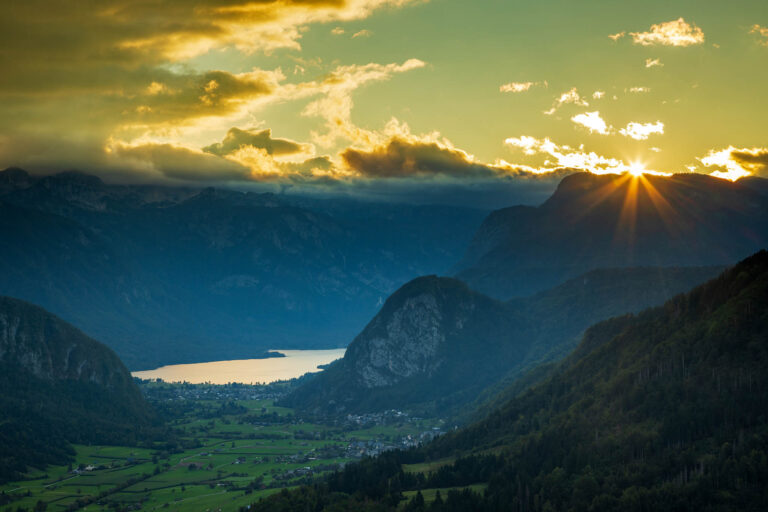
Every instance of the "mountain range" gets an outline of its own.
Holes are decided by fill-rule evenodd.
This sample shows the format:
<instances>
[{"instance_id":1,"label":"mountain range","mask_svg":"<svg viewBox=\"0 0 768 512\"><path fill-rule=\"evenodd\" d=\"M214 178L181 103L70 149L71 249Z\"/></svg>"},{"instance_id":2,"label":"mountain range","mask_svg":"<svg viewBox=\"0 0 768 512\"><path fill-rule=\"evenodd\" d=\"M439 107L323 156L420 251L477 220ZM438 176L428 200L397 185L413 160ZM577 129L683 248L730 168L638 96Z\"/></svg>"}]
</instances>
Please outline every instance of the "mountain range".
<instances>
[{"instance_id":1,"label":"mountain range","mask_svg":"<svg viewBox=\"0 0 768 512\"><path fill-rule=\"evenodd\" d=\"M94 176L73 172L37 177L15 168L0 172L0 293L34 302L82 328L85 332L108 343L132 369L143 369L165 364L263 356L267 349L343 347L399 285L419 275L446 271L459 257L486 212L470 209L357 202L352 200L291 197L223 190L141 185L107 185Z\"/></svg>"},{"instance_id":2,"label":"mountain range","mask_svg":"<svg viewBox=\"0 0 768 512\"><path fill-rule=\"evenodd\" d=\"M529 296L593 269L642 266L700 266L732 264L768 245L768 190L765 179L755 178L733 182L695 173L668 176L576 173L563 178L552 196L539 207L515 206L493 212L483 222L462 259L454 269L455 276L476 290L501 299Z\"/></svg>"}]
</instances>

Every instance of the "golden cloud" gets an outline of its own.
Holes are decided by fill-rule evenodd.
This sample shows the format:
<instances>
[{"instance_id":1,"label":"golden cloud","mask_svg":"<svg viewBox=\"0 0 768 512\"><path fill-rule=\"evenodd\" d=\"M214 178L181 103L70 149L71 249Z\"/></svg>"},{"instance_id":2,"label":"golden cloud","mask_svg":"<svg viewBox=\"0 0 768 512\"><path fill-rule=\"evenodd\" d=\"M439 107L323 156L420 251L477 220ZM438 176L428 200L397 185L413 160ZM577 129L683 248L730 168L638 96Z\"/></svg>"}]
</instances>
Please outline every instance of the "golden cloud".
<instances>
[{"instance_id":1,"label":"golden cloud","mask_svg":"<svg viewBox=\"0 0 768 512\"><path fill-rule=\"evenodd\" d=\"M381 133L386 139L365 149L347 148L340 153L340 158L347 169L358 177L376 179L384 178L451 179L459 180L468 179L494 179L506 177L529 177L537 173L535 169L522 165L511 164L501 160L491 164L480 161L467 152L457 147L450 141L437 132L421 135L413 135L407 125L392 118Z\"/></svg>"},{"instance_id":2,"label":"golden cloud","mask_svg":"<svg viewBox=\"0 0 768 512\"><path fill-rule=\"evenodd\" d=\"M517 93L524 92L529 90L533 87L541 85L545 87L548 85L546 81L540 82L533 82L530 81L526 82L511 82L504 84L500 86L499 91L505 93Z\"/></svg>"},{"instance_id":3,"label":"golden cloud","mask_svg":"<svg viewBox=\"0 0 768 512\"><path fill-rule=\"evenodd\" d=\"M628 123L626 127L619 130L619 134L638 140L647 140L651 134L664 134L664 123L660 121L653 123L642 123L632 122Z\"/></svg>"},{"instance_id":4,"label":"golden cloud","mask_svg":"<svg viewBox=\"0 0 768 512\"><path fill-rule=\"evenodd\" d=\"M302 32L310 23L343 22L362 19L379 9L396 8L426 0L283 0L203 0L196 2L105 0L95 3L72 2L68 3L28 0L5 10L0 20L0 127L0 133L20 132L60 134L65 131L78 132L78 137L101 137L101 143L111 135L129 141L157 138L158 134L182 130L197 119L215 116L244 116L246 107L261 105L254 99L270 97L274 102L285 98L276 96L278 85L286 79L279 69L271 71L255 69L245 73L226 71L198 71L186 65L185 59L215 50L233 48L246 53L298 47Z\"/></svg>"},{"instance_id":5,"label":"golden cloud","mask_svg":"<svg viewBox=\"0 0 768 512\"><path fill-rule=\"evenodd\" d=\"M351 113L354 104L351 96L351 92L367 83L388 80L392 75L422 68L427 64L417 59L410 59L401 64L375 64L340 66L320 82L312 82L293 87L286 88L286 95L298 97L322 94L323 97L308 104L302 112L304 116L324 118L327 132L323 134L313 133L314 140L321 146L330 147L340 138L365 147L381 142L382 138L379 134L359 127L352 122Z\"/></svg>"},{"instance_id":6,"label":"golden cloud","mask_svg":"<svg viewBox=\"0 0 768 512\"><path fill-rule=\"evenodd\" d=\"M491 167L476 162L465 152L452 148L445 147L435 142L408 141L397 137L389 140L386 144L375 147L369 151L361 151L350 147L341 153L342 159L349 168L366 177L377 178L425 177L444 176L466 178L489 177L497 175L497 171Z\"/></svg>"},{"instance_id":7,"label":"golden cloud","mask_svg":"<svg viewBox=\"0 0 768 512\"><path fill-rule=\"evenodd\" d=\"M601 117L599 111L595 111L593 112L588 112L576 115L571 118L573 122L589 129L590 133L598 133L606 136L612 132L612 127L608 126L606 122Z\"/></svg>"},{"instance_id":8,"label":"golden cloud","mask_svg":"<svg viewBox=\"0 0 768 512\"><path fill-rule=\"evenodd\" d=\"M750 33L757 35L759 43L763 46L768 46L768 27L763 27L755 23L750 29Z\"/></svg>"},{"instance_id":9,"label":"golden cloud","mask_svg":"<svg viewBox=\"0 0 768 512\"><path fill-rule=\"evenodd\" d=\"M298 48L302 30L307 24L364 19L376 10L391 7L400 7L423 0L271 0L255 2L250 0L201 0L194 3L147 0L139 3L126 0L104 0L95 4L80 2L65 3L30 0L4 10L0 33L1 57L3 64L22 65L29 62L28 69L43 62L70 68L72 64L102 66L109 64L119 66L153 65L159 62L180 60L205 53L213 49L233 46L245 52L269 51L279 48Z\"/></svg>"},{"instance_id":10,"label":"golden cloud","mask_svg":"<svg viewBox=\"0 0 768 512\"><path fill-rule=\"evenodd\" d=\"M699 158L699 160L705 167L713 167L716 169L710 173L714 176L731 180L735 180L747 176L752 175L764 177L768 177L768 148L759 147L749 148L737 148L731 145L727 148L720 150L710 150L706 156Z\"/></svg>"},{"instance_id":11,"label":"golden cloud","mask_svg":"<svg viewBox=\"0 0 768 512\"><path fill-rule=\"evenodd\" d=\"M657 67L663 67L664 65L661 61L660 59L656 58L655 59L647 58L645 61L645 66L646 68Z\"/></svg>"},{"instance_id":12,"label":"golden cloud","mask_svg":"<svg viewBox=\"0 0 768 512\"><path fill-rule=\"evenodd\" d=\"M310 153L313 149L311 145L295 142L288 139L273 138L270 129L256 130L244 130L234 127L227 132L222 142L207 146L202 149L203 152L210 153L219 156L226 156L234 153L244 147L251 147L264 150L269 155L281 156L282 155L293 155L303 153Z\"/></svg>"},{"instance_id":13,"label":"golden cloud","mask_svg":"<svg viewBox=\"0 0 768 512\"><path fill-rule=\"evenodd\" d=\"M648 31L644 32L629 32L632 38L634 43L645 46L660 45L682 47L701 44L704 42L705 38L703 31L694 24L690 24L681 17L679 19L652 25Z\"/></svg>"},{"instance_id":14,"label":"golden cloud","mask_svg":"<svg viewBox=\"0 0 768 512\"><path fill-rule=\"evenodd\" d=\"M249 179L251 173L250 169L235 162L229 161L198 151L169 144L149 144L131 145L113 141L105 147L106 164L121 169L128 169L148 180L156 181L211 182L240 181Z\"/></svg>"},{"instance_id":15,"label":"golden cloud","mask_svg":"<svg viewBox=\"0 0 768 512\"><path fill-rule=\"evenodd\" d=\"M647 169L640 162L625 162L619 159L603 156L593 152L586 152L583 147L573 148L567 145L559 145L548 138L540 139L529 136L507 138L504 143L511 147L521 150L527 156L543 155L545 159L538 168L537 172L549 172L560 169L583 170L598 174L614 173L618 174L628 172L634 173L665 174L661 172Z\"/></svg>"},{"instance_id":16,"label":"golden cloud","mask_svg":"<svg viewBox=\"0 0 768 512\"><path fill-rule=\"evenodd\" d=\"M580 106L589 106L589 104L586 100L582 98L577 89L575 87L557 97L551 109L544 112L547 115L552 115L562 106L566 104L572 104Z\"/></svg>"}]
</instances>

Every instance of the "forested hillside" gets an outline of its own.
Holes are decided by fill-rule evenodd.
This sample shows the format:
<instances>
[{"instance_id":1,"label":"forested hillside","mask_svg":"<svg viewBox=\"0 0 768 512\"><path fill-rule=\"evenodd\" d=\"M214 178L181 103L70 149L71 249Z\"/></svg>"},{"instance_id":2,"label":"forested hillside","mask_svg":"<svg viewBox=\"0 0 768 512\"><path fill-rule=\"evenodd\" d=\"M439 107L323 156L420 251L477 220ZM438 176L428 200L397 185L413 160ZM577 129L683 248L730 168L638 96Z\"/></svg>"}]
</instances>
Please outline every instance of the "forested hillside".
<instances>
[{"instance_id":1,"label":"forested hillside","mask_svg":"<svg viewBox=\"0 0 768 512\"><path fill-rule=\"evenodd\" d=\"M17 477L29 467L43 469L48 464L65 464L73 452L70 443L93 443L134 444L156 426L156 419L124 365L110 349L85 335L77 329L40 308L15 299L0 297L0 430L0 481Z\"/></svg>"},{"instance_id":2,"label":"forested hillside","mask_svg":"<svg viewBox=\"0 0 768 512\"><path fill-rule=\"evenodd\" d=\"M415 452L394 453L348 468L325 483L256 503L256 510L304 510L308 503L315 510L391 510L400 502L402 490L459 488L484 482L488 486L481 494L468 490L447 492L430 506L415 498L405 506L405 510L542 511L763 510L768 498L768 383L764 370L768 360L768 252L762 251L733 267L714 280L668 302L664 306L602 322L589 329L577 350L562 362L551 377L513 399L479 423L447 435ZM430 460L449 461L426 476L404 471L402 464Z\"/></svg>"}]
</instances>

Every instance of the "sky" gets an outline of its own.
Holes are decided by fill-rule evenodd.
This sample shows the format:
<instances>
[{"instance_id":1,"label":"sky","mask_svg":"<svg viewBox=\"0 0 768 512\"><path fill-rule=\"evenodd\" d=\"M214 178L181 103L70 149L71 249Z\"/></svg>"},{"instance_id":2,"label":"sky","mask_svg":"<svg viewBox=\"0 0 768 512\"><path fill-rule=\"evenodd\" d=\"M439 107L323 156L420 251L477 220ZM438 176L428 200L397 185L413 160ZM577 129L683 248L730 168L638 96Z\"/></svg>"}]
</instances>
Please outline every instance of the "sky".
<instances>
[{"instance_id":1,"label":"sky","mask_svg":"<svg viewBox=\"0 0 768 512\"><path fill-rule=\"evenodd\" d=\"M202 0L194 2L161 0L85 0L78 2L31 0L3 5L0 30L0 167L18 166L39 174L74 169L97 174L111 182L207 183L247 188L414 198L424 201L505 203L541 200L565 174L582 170L594 172L700 172L731 180L750 175L768 176L768 94L768 3L763 0L618 2L614 0L477 1L455 0Z\"/></svg>"}]
</instances>

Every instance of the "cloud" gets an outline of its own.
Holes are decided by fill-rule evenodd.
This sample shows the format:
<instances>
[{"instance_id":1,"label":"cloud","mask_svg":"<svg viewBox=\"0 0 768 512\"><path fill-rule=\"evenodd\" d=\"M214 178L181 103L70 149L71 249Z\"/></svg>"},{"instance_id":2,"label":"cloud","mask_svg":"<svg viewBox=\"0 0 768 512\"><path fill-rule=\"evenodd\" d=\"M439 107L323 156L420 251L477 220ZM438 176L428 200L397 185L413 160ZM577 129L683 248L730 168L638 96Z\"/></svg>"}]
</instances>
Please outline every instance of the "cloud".
<instances>
[{"instance_id":1,"label":"cloud","mask_svg":"<svg viewBox=\"0 0 768 512\"><path fill-rule=\"evenodd\" d=\"M661 61L661 60L657 58L655 59L647 58L645 61L645 66L646 68L657 67L663 67L664 65Z\"/></svg>"},{"instance_id":2,"label":"cloud","mask_svg":"<svg viewBox=\"0 0 768 512\"><path fill-rule=\"evenodd\" d=\"M352 38L369 37L373 34L371 31L366 29L364 29L355 33L351 36Z\"/></svg>"},{"instance_id":3,"label":"cloud","mask_svg":"<svg viewBox=\"0 0 768 512\"><path fill-rule=\"evenodd\" d=\"M41 52L50 51L50 63L61 57L69 62L88 59L102 62L145 63L149 60L175 60L203 54L214 49L234 46L245 52L270 51L280 48L298 48L303 28L310 24L365 19L377 10L389 7L395 8L418 2L420 0L340 0L311 2L296 0L254 2L249 0L200 0L191 5L184 2L166 2L162 0L148 0L138 4L127 0L103 0L96 6L83 3L55 4L41 0L29 0L3 13L8 22L0 35L0 44L18 57L44 57Z\"/></svg>"},{"instance_id":4,"label":"cloud","mask_svg":"<svg viewBox=\"0 0 768 512\"><path fill-rule=\"evenodd\" d=\"M150 144L131 145L118 142L111 142L105 149L107 163L117 168L128 169L142 176L146 179L155 180L164 178L188 182L211 182L240 181L250 179L250 169L235 162L226 160L198 151L169 144Z\"/></svg>"},{"instance_id":5,"label":"cloud","mask_svg":"<svg viewBox=\"0 0 768 512\"><path fill-rule=\"evenodd\" d=\"M0 67L5 78L0 80L0 93L8 91L50 93L54 91L106 89L118 94L125 83L133 84L171 63L178 62L219 49L234 48L245 54L286 48L299 49L301 36L308 24L365 19L378 9L403 7L423 0L340 0L311 2L295 0L254 2L249 0L201 0L193 4L150 0L138 3L127 0L103 0L96 6L81 2L66 5L39 0L28 0L3 13L3 28L0 32Z\"/></svg>"},{"instance_id":6,"label":"cloud","mask_svg":"<svg viewBox=\"0 0 768 512\"><path fill-rule=\"evenodd\" d=\"M760 45L764 46L768 46L768 27L763 27L755 23L750 29L750 33L758 35L758 41Z\"/></svg>"},{"instance_id":7,"label":"cloud","mask_svg":"<svg viewBox=\"0 0 768 512\"><path fill-rule=\"evenodd\" d=\"M605 95L606 94L605 91L597 90L593 92L592 97L594 99L602 99Z\"/></svg>"},{"instance_id":8,"label":"cloud","mask_svg":"<svg viewBox=\"0 0 768 512\"><path fill-rule=\"evenodd\" d=\"M624 31L608 35L608 37L614 41L617 41L622 38L626 35L626 32Z\"/></svg>"},{"instance_id":9,"label":"cloud","mask_svg":"<svg viewBox=\"0 0 768 512\"><path fill-rule=\"evenodd\" d=\"M233 127L227 133L222 142L203 147L202 151L219 156L224 156L229 155L239 150L244 146L250 146L255 148L262 149L269 155L292 155L300 153L308 153L312 151L311 145L298 143L287 139L272 138L271 129L266 129L258 131L243 130Z\"/></svg>"},{"instance_id":10,"label":"cloud","mask_svg":"<svg viewBox=\"0 0 768 512\"><path fill-rule=\"evenodd\" d=\"M244 146L225 156L226 160L236 163L250 170L249 180L264 183L301 184L322 184L327 185L352 178L349 173L337 168L328 156L318 156L297 162L277 160L264 149L250 146Z\"/></svg>"},{"instance_id":11,"label":"cloud","mask_svg":"<svg viewBox=\"0 0 768 512\"><path fill-rule=\"evenodd\" d=\"M530 157L542 156L546 159L535 169L539 172L548 172L565 169L591 172L597 174L635 172L641 169L644 173L665 175L666 173L642 168L642 164L635 162L625 162L619 159L603 156L593 152L587 152L582 145L578 148L574 148L567 145L558 145L549 138L539 139L529 136L507 138L504 143Z\"/></svg>"},{"instance_id":12,"label":"cloud","mask_svg":"<svg viewBox=\"0 0 768 512\"><path fill-rule=\"evenodd\" d=\"M190 147L215 130L254 122L254 113L268 104L328 95L334 84L315 81L288 84L282 69L205 69L205 62L222 62L222 67L249 61L249 55L283 48L299 50L302 35L311 23L342 23L367 18L377 10L403 7L425 0L339 0L301 1L201 0L193 3L146 0L137 3L126 0L104 0L94 4L76 2L68 5L40 0L28 0L6 10L0 23L0 136L47 137L53 142L68 133L92 148L101 148L110 137L128 144L149 143ZM299 76L316 67L298 62L293 74ZM203 55L207 58L192 64L188 59ZM95 154L90 156L94 163L101 157ZM0 158L7 161L5 149ZM61 166L72 165L62 159Z\"/></svg>"},{"instance_id":13,"label":"cloud","mask_svg":"<svg viewBox=\"0 0 768 512\"><path fill-rule=\"evenodd\" d=\"M707 155L698 159L704 166L716 168L710 173L714 176L732 180L751 175L764 177L768 177L768 148L761 147L747 148L737 148L731 145L727 148L720 150L710 150Z\"/></svg>"},{"instance_id":14,"label":"cloud","mask_svg":"<svg viewBox=\"0 0 768 512\"><path fill-rule=\"evenodd\" d=\"M628 170L629 166L622 161L617 159L604 157L593 152L585 152L582 148L574 149L567 145L559 145L553 142L549 138L539 139L529 136L507 138L504 143L520 150L526 155L530 156L541 154L548 156L540 169L568 168L588 171L599 174L606 173L620 173Z\"/></svg>"},{"instance_id":15,"label":"cloud","mask_svg":"<svg viewBox=\"0 0 768 512\"><path fill-rule=\"evenodd\" d=\"M288 88L286 95L297 97L321 93L323 97L308 104L302 112L303 116L324 118L327 130L324 134L313 132L313 139L321 146L330 147L340 138L367 147L381 142L381 136L374 132L360 128L352 122L351 113L353 107L352 92L367 83L387 80L394 75L421 68L427 64L417 59L410 59L400 64L374 64L341 66L337 68L320 82L307 83L296 87Z\"/></svg>"},{"instance_id":16,"label":"cloud","mask_svg":"<svg viewBox=\"0 0 768 512\"><path fill-rule=\"evenodd\" d=\"M249 72L236 74L220 71L210 71L199 74L177 74L167 73L162 78L158 76L146 88L144 94L138 93L129 98L124 102L106 102L110 106L121 108L120 119L122 123L150 124L175 122L209 116L220 116L229 114L237 110L251 99L272 94L279 86L279 82L285 78L279 70L271 71L255 69Z\"/></svg>"},{"instance_id":17,"label":"cloud","mask_svg":"<svg viewBox=\"0 0 768 512\"><path fill-rule=\"evenodd\" d=\"M649 87L639 86L634 86L636 87L631 87L627 90L631 93L645 93L650 92L650 88Z\"/></svg>"},{"instance_id":18,"label":"cloud","mask_svg":"<svg viewBox=\"0 0 768 512\"><path fill-rule=\"evenodd\" d=\"M589 129L590 133L598 133L604 135L611 134L612 130L601 117L599 111L592 112L588 112L576 115L570 119L575 123L581 125Z\"/></svg>"},{"instance_id":19,"label":"cloud","mask_svg":"<svg viewBox=\"0 0 768 512\"><path fill-rule=\"evenodd\" d=\"M337 168L328 156L318 156L296 161L280 161L265 148L252 144L245 144L221 154L169 144L144 143L128 144L118 141L110 141L104 149L103 163L111 175L122 181L127 176L144 181L181 183L226 183L234 185L273 184L294 185L322 184L326 186L349 178L349 174Z\"/></svg>"},{"instance_id":20,"label":"cloud","mask_svg":"<svg viewBox=\"0 0 768 512\"><path fill-rule=\"evenodd\" d=\"M574 104L580 106L587 106L589 105L580 95L575 87L561 94L555 101L551 109L544 112L547 115L553 115L563 104Z\"/></svg>"},{"instance_id":21,"label":"cloud","mask_svg":"<svg viewBox=\"0 0 768 512\"><path fill-rule=\"evenodd\" d=\"M342 35L345 33L345 29L341 27L336 27L331 30L331 34L336 35Z\"/></svg>"},{"instance_id":22,"label":"cloud","mask_svg":"<svg viewBox=\"0 0 768 512\"><path fill-rule=\"evenodd\" d=\"M694 24L689 24L682 17L676 20L651 25L650 30L645 32L630 32L629 34L632 38L634 43L644 46L661 45L667 46L684 47L701 44L704 42L705 38L703 31Z\"/></svg>"},{"instance_id":23,"label":"cloud","mask_svg":"<svg viewBox=\"0 0 768 512\"><path fill-rule=\"evenodd\" d=\"M463 151L443 146L435 142L408 141L397 137L389 140L386 144L374 147L371 151L361 151L349 148L342 152L341 156L347 166L363 176L377 178L446 176L464 178L488 177L496 175L497 171L488 166L474 162L470 156Z\"/></svg>"},{"instance_id":24,"label":"cloud","mask_svg":"<svg viewBox=\"0 0 768 512\"><path fill-rule=\"evenodd\" d=\"M603 135L609 135L615 133L614 128L606 123L597 110L593 112L587 112L576 115L571 118L571 121L588 129L592 133L597 133ZM620 135L632 138L636 140L647 140L651 134L664 134L664 122L658 121L655 123L642 123L632 122L628 123L626 127L619 130Z\"/></svg>"},{"instance_id":25,"label":"cloud","mask_svg":"<svg viewBox=\"0 0 768 512\"><path fill-rule=\"evenodd\" d=\"M655 123L642 123L632 122L628 123L626 127L619 130L619 134L638 140L647 140L651 134L664 134L664 123L658 121Z\"/></svg>"},{"instance_id":26,"label":"cloud","mask_svg":"<svg viewBox=\"0 0 768 512\"><path fill-rule=\"evenodd\" d=\"M499 91L505 93L516 93L525 92L536 86L542 85L547 88L547 82L529 82L511 82L504 84L500 86Z\"/></svg>"},{"instance_id":27,"label":"cloud","mask_svg":"<svg viewBox=\"0 0 768 512\"><path fill-rule=\"evenodd\" d=\"M392 118L383 131L389 137L384 141L364 150L349 147L339 155L347 168L361 177L374 178L444 178L461 179L496 178L503 176L524 175L532 173L531 169L503 162L497 162L493 164L483 163L467 152L454 146L453 143L436 132L424 135L413 135L407 125Z\"/></svg>"},{"instance_id":28,"label":"cloud","mask_svg":"<svg viewBox=\"0 0 768 512\"><path fill-rule=\"evenodd\" d=\"M96 173L113 182L134 183L221 183L245 187L298 187L306 193L333 190L357 191L356 182L372 179L346 167L340 157L317 154L313 144L274 137L270 129L245 129L226 123L239 121L253 124L253 113L268 105L285 102L309 100L303 114L321 117L327 129L311 136L323 142L339 139L356 144L358 150L373 147L391 137L393 133L368 130L356 126L351 118L353 92L366 84L388 80L394 75L423 67L423 61L413 59L400 63L338 66L320 79L287 83L281 72L257 70L238 74L216 71L202 73L156 70L132 87L131 92L112 97L93 94L88 103L88 115L83 115L77 103L65 96L73 105L70 115L55 123L41 120L53 120L47 102L39 101L41 118L30 124L31 129L20 129L16 119L0 118L0 123L14 127L11 131L0 129L0 160L44 173L73 168ZM200 149L200 141L217 132L222 134L220 141ZM29 117L29 110L23 109L24 117ZM73 129L73 123L83 123Z\"/></svg>"}]
</instances>

